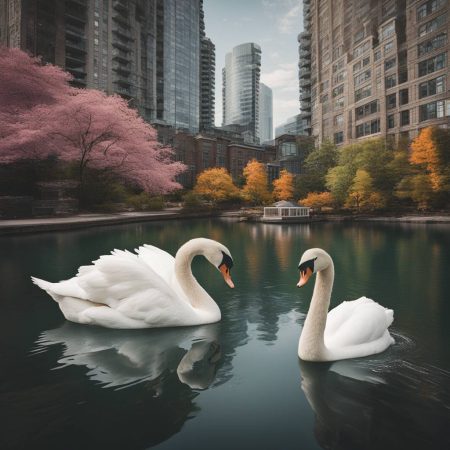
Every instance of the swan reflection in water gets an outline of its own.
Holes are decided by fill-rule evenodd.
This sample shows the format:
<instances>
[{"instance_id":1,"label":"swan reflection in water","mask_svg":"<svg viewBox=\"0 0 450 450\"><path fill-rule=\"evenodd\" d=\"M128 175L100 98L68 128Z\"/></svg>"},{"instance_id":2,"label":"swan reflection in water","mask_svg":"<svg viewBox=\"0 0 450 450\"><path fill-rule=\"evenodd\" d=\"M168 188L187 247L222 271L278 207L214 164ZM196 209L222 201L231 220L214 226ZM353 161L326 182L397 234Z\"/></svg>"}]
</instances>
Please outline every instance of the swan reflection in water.
<instances>
[{"instance_id":1,"label":"swan reflection in water","mask_svg":"<svg viewBox=\"0 0 450 450\"><path fill-rule=\"evenodd\" d=\"M71 366L85 366L88 370L87 375L90 380L100 383L103 387L122 388L148 381L159 380L165 373L176 371L179 380L193 389L206 389L214 382L222 351L218 342L218 324L214 324L197 327L189 327L166 329L138 330L129 331L92 328L67 322L58 328L45 331L38 338L35 352L43 351L56 344L62 344L64 348L62 357L58 360L56 368Z\"/></svg>"},{"instance_id":2,"label":"swan reflection in water","mask_svg":"<svg viewBox=\"0 0 450 450\"><path fill-rule=\"evenodd\" d=\"M361 449L437 448L441 448L443 442L450 442L448 427L450 420L450 396L444 389L450 382L450 373L431 366L421 366L404 361L404 350L412 351L413 342L395 333L397 345L385 355L378 355L374 357L340 361L332 363L316 363L299 360L301 375L301 388L315 416L314 432L319 445L324 448L330 448L342 450ZM431 415L423 413L431 408L435 412ZM411 428L417 432L411 434Z\"/></svg>"}]
</instances>

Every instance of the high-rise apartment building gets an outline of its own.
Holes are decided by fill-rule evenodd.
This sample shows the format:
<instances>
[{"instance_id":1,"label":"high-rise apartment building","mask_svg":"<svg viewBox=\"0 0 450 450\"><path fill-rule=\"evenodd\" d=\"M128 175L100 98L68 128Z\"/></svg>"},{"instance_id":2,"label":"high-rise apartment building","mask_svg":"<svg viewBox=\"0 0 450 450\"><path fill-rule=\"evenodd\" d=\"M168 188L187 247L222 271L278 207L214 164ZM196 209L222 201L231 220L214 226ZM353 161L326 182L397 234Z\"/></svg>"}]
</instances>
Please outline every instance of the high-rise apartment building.
<instances>
[{"instance_id":1,"label":"high-rise apartment building","mask_svg":"<svg viewBox=\"0 0 450 450\"><path fill-rule=\"evenodd\" d=\"M311 134L311 118L312 114L311 109L311 85L312 81L311 76L311 6L311 0L303 0L303 25L304 31L298 35L299 49L299 73L300 103L300 109L301 113L299 118L302 122L302 127L304 134L309 135Z\"/></svg>"},{"instance_id":2,"label":"high-rise apartment building","mask_svg":"<svg viewBox=\"0 0 450 450\"><path fill-rule=\"evenodd\" d=\"M449 4L448 0L304 0L305 32L299 35L300 49L300 68L301 108L302 114L308 113L309 104L307 95L311 95L311 118L312 134L319 143L326 139L332 139L336 144L349 143L368 137L414 138L422 127L433 125L449 127L450 123L450 99L448 62L450 55L448 36L450 29Z\"/></svg>"},{"instance_id":3,"label":"high-rise apartment building","mask_svg":"<svg viewBox=\"0 0 450 450\"><path fill-rule=\"evenodd\" d=\"M44 61L59 65L72 74L74 86L100 89L110 94L116 93L126 98L135 107L148 122L158 120L166 124L194 132L198 131L200 120L208 124L208 117L214 117L214 45L204 35L203 0L41 0L37 1L19 0L0 0L0 44L20 48L32 54L41 56ZM200 104L205 106L204 114L200 118ZM201 48L205 48L204 59L200 59Z\"/></svg>"},{"instance_id":4,"label":"high-rise apartment building","mask_svg":"<svg viewBox=\"0 0 450 450\"><path fill-rule=\"evenodd\" d=\"M215 46L210 39L203 36L201 40L200 80L200 130L211 129L215 124Z\"/></svg>"},{"instance_id":5,"label":"high-rise apartment building","mask_svg":"<svg viewBox=\"0 0 450 450\"><path fill-rule=\"evenodd\" d=\"M261 50L258 44L252 43L246 43L234 47L232 51L226 54L225 65L223 72L223 126L235 124L242 126L249 135L250 139L253 143L259 143L259 98L261 55Z\"/></svg>"},{"instance_id":6,"label":"high-rise apartment building","mask_svg":"<svg viewBox=\"0 0 450 450\"><path fill-rule=\"evenodd\" d=\"M58 1L54 0L27 1L22 0L0 0L0 42L11 47L16 47L42 57L44 61L59 65L72 74L74 86L101 89L108 93L117 93L128 99L136 107L147 120L153 117L155 108L155 78L154 73L155 51L155 22L154 1L147 2L143 0L105 0L101 1L75 0Z\"/></svg>"},{"instance_id":7,"label":"high-rise apartment building","mask_svg":"<svg viewBox=\"0 0 450 450\"><path fill-rule=\"evenodd\" d=\"M262 83L260 83L259 97L259 134L260 142L262 143L273 140L273 96L272 91L269 87Z\"/></svg>"}]
</instances>

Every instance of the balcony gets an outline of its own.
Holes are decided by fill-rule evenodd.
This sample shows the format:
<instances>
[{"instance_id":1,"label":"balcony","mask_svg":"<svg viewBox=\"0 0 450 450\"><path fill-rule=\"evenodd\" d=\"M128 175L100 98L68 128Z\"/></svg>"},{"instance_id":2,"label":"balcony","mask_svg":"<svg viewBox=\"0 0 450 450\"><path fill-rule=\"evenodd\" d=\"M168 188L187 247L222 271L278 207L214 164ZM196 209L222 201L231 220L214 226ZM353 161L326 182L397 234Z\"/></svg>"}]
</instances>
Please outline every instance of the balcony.
<instances>
[{"instance_id":1,"label":"balcony","mask_svg":"<svg viewBox=\"0 0 450 450\"><path fill-rule=\"evenodd\" d=\"M301 110L306 110L311 109L311 102L305 101L301 101L300 104Z\"/></svg>"},{"instance_id":2,"label":"balcony","mask_svg":"<svg viewBox=\"0 0 450 450\"><path fill-rule=\"evenodd\" d=\"M309 90L304 90L306 91L302 91L300 95L300 99L303 100L311 99L311 91Z\"/></svg>"},{"instance_id":3,"label":"balcony","mask_svg":"<svg viewBox=\"0 0 450 450\"><path fill-rule=\"evenodd\" d=\"M309 69L311 64L310 58L300 58L299 62L299 66L300 68L302 67Z\"/></svg>"},{"instance_id":4,"label":"balcony","mask_svg":"<svg viewBox=\"0 0 450 450\"><path fill-rule=\"evenodd\" d=\"M66 33L77 37L83 37L84 39L85 31L84 26L80 27L77 27L66 23L65 28Z\"/></svg>"},{"instance_id":5,"label":"balcony","mask_svg":"<svg viewBox=\"0 0 450 450\"><path fill-rule=\"evenodd\" d=\"M131 69L130 65L124 65L117 62L113 62L112 65L112 69L119 74L121 74L127 77L131 74Z\"/></svg>"},{"instance_id":6,"label":"balcony","mask_svg":"<svg viewBox=\"0 0 450 450\"><path fill-rule=\"evenodd\" d=\"M126 42L118 40L114 40L112 43L112 45L123 52L127 53L131 52L130 42L126 41Z\"/></svg>"},{"instance_id":7,"label":"balcony","mask_svg":"<svg viewBox=\"0 0 450 450\"><path fill-rule=\"evenodd\" d=\"M134 39L132 36L131 31L129 28L122 26L117 23L114 23L112 29L113 32L117 34L120 38L125 39L123 40L133 41Z\"/></svg>"},{"instance_id":8,"label":"balcony","mask_svg":"<svg viewBox=\"0 0 450 450\"><path fill-rule=\"evenodd\" d=\"M307 78L301 78L299 82L300 86L301 87L303 88L311 86L311 80Z\"/></svg>"},{"instance_id":9,"label":"balcony","mask_svg":"<svg viewBox=\"0 0 450 450\"><path fill-rule=\"evenodd\" d=\"M66 48L69 48L78 50L84 53L86 52L86 44L85 42L81 40L75 41L67 39L66 38L65 43Z\"/></svg>"},{"instance_id":10,"label":"balcony","mask_svg":"<svg viewBox=\"0 0 450 450\"><path fill-rule=\"evenodd\" d=\"M310 78L311 76L311 70L308 68L304 68L300 69L299 77L301 78Z\"/></svg>"},{"instance_id":11,"label":"balcony","mask_svg":"<svg viewBox=\"0 0 450 450\"><path fill-rule=\"evenodd\" d=\"M132 56L131 52L127 52L119 49L120 48L114 48L112 51L113 60L114 59L123 62L128 63L131 61L132 57Z\"/></svg>"},{"instance_id":12,"label":"balcony","mask_svg":"<svg viewBox=\"0 0 450 450\"><path fill-rule=\"evenodd\" d=\"M309 59L310 61L311 53L311 52L312 51L301 48L300 47L299 54L300 58Z\"/></svg>"},{"instance_id":13,"label":"balcony","mask_svg":"<svg viewBox=\"0 0 450 450\"><path fill-rule=\"evenodd\" d=\"M113 0L113 8L119 11L126 12L124 13L128 14L128 5L126 0Z\"/></svg>"}]
</instances>

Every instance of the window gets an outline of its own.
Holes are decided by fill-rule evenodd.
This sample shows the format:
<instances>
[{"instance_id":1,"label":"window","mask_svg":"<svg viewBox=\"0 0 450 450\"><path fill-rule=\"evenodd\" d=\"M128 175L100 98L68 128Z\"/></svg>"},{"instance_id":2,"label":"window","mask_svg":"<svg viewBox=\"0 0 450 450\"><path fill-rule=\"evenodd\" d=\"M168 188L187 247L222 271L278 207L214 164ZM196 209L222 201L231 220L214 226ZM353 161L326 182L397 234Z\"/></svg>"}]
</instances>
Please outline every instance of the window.
<instances>
[{"instance_id":1,"label":"window","mask_svg":"<svg viewBox=\"0 0 450 450\"><path fill-rule=\"evenodd\" d=\"M393 50L394 45L393 41L391 41L387 43L384 46L384 54L387 54Z\"/></svg>"},{"instance_id":2,"label":"window","mask_svg":"<svg viewBox=\"0 0 450 450\"><path fill-rule=\"evenodd\" d=\"M356 126L356 138L361 137L377 133L380 131L380 119L374 119L374 120L367 122L364 123Z\"/></svg>"},{"instance_id":3,"label":"window","mask_svg":"<svg viewBox=\"0 0 450 450\"><path fill-rule=\"evenodd\" d=\"M381 41L391 36L395 33L395 22L392 22L386 25L381 28L380 37L380 41Z\"/></svg>"},{"instance_id":4,"label":"window","mask_svg":"<svg viewBox=\"0 0 450 450\"><path fill-rule=\"evenodd\" d=\"M340 114L334 117L334 125L340 127L344 124L344 118L343 114Z\"/></svg>"},{"instance_id":5,"label":"window","mask_svg":"<svg viewBox=\"0 0 450 450\"><path fill-rule=\"evenodd\" d=\"M353 55L354 58L356 58L362 55L367 52L370 48L371 46L371 42L369 41L367 41L354 48Z\"/></svg>"},{"instance_id":6,"label":"window","mask_svg":"<svg viewBox=\"0 0 450 450\"><path fill-rule=\"evenodd\" d=\"M325 94L321 96L320 99L320 103L324 103L328 101L328 94Z\"/></svg>"},{"instance_id":7,"label":"window","mask_svg":"<svg viewBox=\"0 0 450 450\"><path fill-rule=\"evenodd\" d=\"M333 72L336 72L340 70L344 67L345 63L344 59L343 59L333 64L332 68Z\"/></svg>"},{"instance_id":8,"label":"window","mask_svg":"<svg viewBox=\"0 0 450 450\"><path fill-rule=\"evenodd\" d=\"M365 104L355 109L355 115L357 121L363 117L364 117L377 112L379 111L379 103L377 99L373 101Z\"/></svg>"},{"instance_id":9,"label":"window","mask_svg":"<svg viewBox=\"0 0 450 450\"><path fill-rule=\"evenodd\" d=\"M344 136L343 131L339 131L341 132L334 133L334 143L337 145L342 143L344 139Z\"/></svg>"},{"instance_id":10,"label":"window","mask_svg":"<svg viewBox=\"0 0 450 450\"><path fill-rule=\"evenodd\" d=\"M344 107L344 97L341 97L335 100L334 109L339 109Z\"/></svg>"},{"instance_id":11,"label":"window","mask_svg":"<svg viewBox=\"0 0 450 450\"><path fill-rule=\"evenodd\" d=\"M385 64L385 71L387 71L391 69L396 66L396 57L392 57L392 58L386 60L384 66Z\"/></svg>"},{"instance_id":12,"label":"window","mask_svg":"<svg viewBox=\"0 0 450 450\"><path fill-rule=\"evenodd\" d=\"M381 50L377 50L376 52L375 50L374 57L374 61L378 61L381 57Z\"/></svg>"},{"instance_id":13,"label":"window","mask_svg":"<svg viewBox=\"0 0 450 450\"><path fill-rule=\"evenodd\" d=\"M422 121L444 117L444 101L436 101L430 103L419 106L419 121L422 122Z\"/></svg>"},{"instance_id":14,"label":"window","mask_svg":"<svg viewBox=\"0 0 450 450\"><path fill-rule=\"evenodd\" d=\"M365 34L364 30L361 30L355 34L354 37L354 42L355 44L359 42L363 39L364 39L365 35Z\"/></svg>"},{"instance_id":15,"label":"window","mask_svg":"<svg viewBox=\"0 0 450 450\"><path fill-rule=\"evenodd\" d=\"M409 110L404 110L406 111L401 111L400 116L400 125L402 126L409 125L410 121L410 115Z\"/></svg>"},{"instance_id":16,"label":"window","mask_svg":"<svg viewBox=\"0 0 450 450\"><path fill-rule=\"evenodd\" d=\"M445 76L441 76L434 79L419 84L419 98L423 98L429 96L445 92Z\"/></svg>"},{"instance_id":17,"label":"window","mask_svg":"<svg viewBox=\"0 0 450 450\"><path fill-rule=\"evenodd\" d=\"M386 77L385 78L385 85L386 89L394 87L396 84L396 75L394 74Z\"/></svg>"},{"instance_id":18,"label":"window","mask_svg":"<svg viewBox=\"0 0 450 450\"><path fill-rule=\"evenodd\" d=\"M371 88L370 86L366 86L366 87L359 89L355 91L355 101L358 101L364 98L371 96Z\"/></svg>"},{"instance_id":19,"label":"window","mask_svg":"<svg viewBox=\"0 0 450 450\"><path fill-rule=\"evenodd\" d=\"M334 74L333 80L333 84L336 84L341 82L344 81L345 78L347 73L346 72L345 70L339 73L335 75Z\"/></svg>"},{"instance_id":20,"label":"window","mask_svg":"<svg viewBox=\"0 0 450 450\"><path fill-rule=\"evenodd\" d=\"M399 91L399 105L403 105L408 104L409 100L409 93L408 89L403 89Z\"/></svg>"},{"instance_id":21,"label":"window","mask_svg":"<svg viewBox=\"0 0 450 450\"><path fill-rule=\"evenodd\" d=\"M371 70L369 69L359 74L354 77L354 82L355 86L358 86L363 83L371 77Z\"/></svg>"},{"instance_id":22,"label":"window","mask_svg":"<svg viewBox=\"0 0 450 450\"><path fill-rule=\"evenodd\" d=\"M446 45L447 39L447 33L440 33L432 38L423 42L418 45L418 55L419 57L434 50L442 47Z\"/></svg>"},{"instance_id":23,"label":"window","mask_svg":"<svg viewBox=\"0 0 450 450\"><path fill-rule=\"evenodd\" d=\"M434 57L423 61L418 64L419 77L432 73L445 67L446 61L446 53L442 53Z\"/></svg>"},{"instance_id":24,"label":"window","mask_svg":"<svg viewBox=\"0 0 450 450\"><path fill-rule=\"evenodd\" d=\"M344 91L344 86L343 84L333 89L332 94L333 97L335 97L343 93Z\"/></svg>"},{"instance_id":25,"label":"window","mask_svg":"<svg viewBox=\"0 0 450 450\"><path fill-rule=\"evenodd\" d=\"M445 13L428 22L419 27L418 32L418 36L420 37L430 33L434 31L439 28L446 23L447 19L447 14Z\"/></svg>"},{"instance_id":26,"label":"window","mask_svg":"<svg viewBox=\"0 0 450 450\"><path fill-rule=\"evenodd\" d=\"M417 19L418 21L426 17L434 12L444 5L446 0L430 0L425 3L419 7L417 9Z\"/></svg>"},{"instance_id":27,"label":"window","mask_svg":"<svg viewBox=\"0 0 450 450\"><path fill-rule=\"evenodd\" d=\"M386 105L387 109L391 109L396 107L396 93L389 95L386 98Z\"/></svg>"},{"instance_id":28,"label":"window","mask_svg":"<svg viewBox=\"0 0 450 450\"><path fill-rule=\"evenodd\" d=\"M390 129L394 128L395 126L395 117L392 113L392 115L387 116L387 128Z\"/></svg>"}]
</instances>

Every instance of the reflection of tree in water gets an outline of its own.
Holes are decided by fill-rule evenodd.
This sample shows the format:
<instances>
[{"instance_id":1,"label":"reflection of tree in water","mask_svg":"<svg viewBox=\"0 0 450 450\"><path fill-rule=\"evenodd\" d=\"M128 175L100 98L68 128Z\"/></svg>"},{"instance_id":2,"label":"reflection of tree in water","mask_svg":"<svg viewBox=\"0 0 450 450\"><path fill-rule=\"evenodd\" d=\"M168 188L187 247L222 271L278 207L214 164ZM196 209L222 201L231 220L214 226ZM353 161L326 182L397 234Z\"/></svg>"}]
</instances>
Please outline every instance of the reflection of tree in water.
<instances>
[{"instance_id":1,"label":"reflection of tree in water","mask_svg":"<svg viewBox=\"0 0 450 450\"><path fill-rule=\"evenodd\" d=\"M312 363L299 360L302 380L301 387L315 415L315 435L318 443L325 449L347 450L372 449L399 449L450 448L450 434L447 427L450 422L450 396L446 388L450 382L450 373L430 366L421 367L391 356L391 360L381 357L342 361L334 363ZM397 350L399 358L403 354Z\"/></svg>"}]
</instances>

